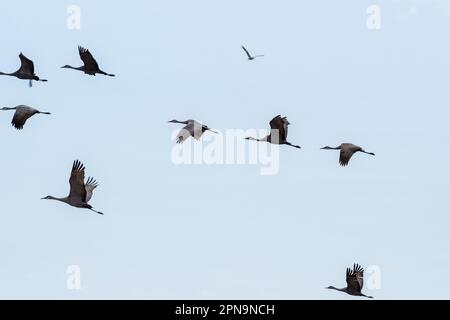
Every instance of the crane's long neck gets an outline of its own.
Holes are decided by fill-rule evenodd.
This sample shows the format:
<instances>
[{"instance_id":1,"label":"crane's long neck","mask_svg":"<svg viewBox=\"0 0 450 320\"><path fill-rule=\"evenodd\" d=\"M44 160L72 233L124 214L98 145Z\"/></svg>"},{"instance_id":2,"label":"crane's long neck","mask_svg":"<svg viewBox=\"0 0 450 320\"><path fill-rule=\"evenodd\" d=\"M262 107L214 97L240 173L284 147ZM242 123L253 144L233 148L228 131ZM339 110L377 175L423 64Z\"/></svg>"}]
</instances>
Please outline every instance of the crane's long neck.
<instances>
[{"instance_id":1,"label":"crane's long neck","mask_svg":"<svg viewBox=\"0 0 450 320\"><path fill-rule=\"evenodd\" d=\"M38 111L37 113L40 114L44 114L49 115L52 113L48 112L44 112Z\"/></svg>"},{"instance_id":2,"label":"crane's long neck","mask_svg":"<svg viewBox=\"0 0 450 320\"><path fill-rule=\"evenodd\" d=\"M341 146L335 147L331 147L327 146L320 149L327 150L340 150L341 148Z\"/></svg>"},{"instance_id":3,"label":"crane's long neck","mask_svg":"<svg viewBox=\"0 0 450 320\"><path fill-rule=\"evenodd\" d=\"M12 73L8 73L0 72L0 75L9 76L13 76L16 74Z\"/></svg>"},{"instance_id":4,"label":"crane's long neck","mask_svg":"<svg viewBox=\"0 0 450 320\"><path fill-rule=\"evenodd\" d=\"M85 66L75 67L68 65L66 65L61 68L66 68L80 71L84 71L85 70Z\"/></svg>"},{"instance_id":5,"label":"crane's long neck","mask_svg":"<svg viewBox=\"0 0 450 320\"><path fill-rule=\"evenodd\" d=\"M337 291L346 292L346 289L348 288L337 288L333 286L330 286L326 288L328 289L337 290Z\"/></svg>"},{"instance_id":6,"label":"crane's long neck","mask_svg":"<svg viewBox=\"0 0 450 320\"><path fill-rule=\"evenodd\" d=\"M190 122L188 121L184 121L174 120L170 120L172 121L168 121L172 123L184 124L188 124Z\"/></svg>"},{"instance_id":7,"label":"crane's long neck","mask_svg":"<svg viewBox=\"0 0 450 320\"><path fill-rule=\"evenodd\" d=\"M17 107L4 107L0 109L1 110L16 110Z\"/></svg>"},{"instance_id":8,"label":"crane's long neck","mask_svg":"<svg viewBox=\"0 0 450 320\"><path fill-rule=\"evenodd\" d=\"M267 136L263 138L245 137L247 138L244 138L248 140L259 141L263 141L267 142L268 140L268 136Z\"/></svg>"},{"instance_id":9,"label":"crane's long neck","mask_svg":"<svg viewBox=\"0 0 450 320\"><path fill-rule=\"evenodd\" d=\"M68 201L67 200L67 197L61 198L59 198L51 196L48 196L45 198L42 199L53 200L64 202Z\"/></svg>"}]
</instances>

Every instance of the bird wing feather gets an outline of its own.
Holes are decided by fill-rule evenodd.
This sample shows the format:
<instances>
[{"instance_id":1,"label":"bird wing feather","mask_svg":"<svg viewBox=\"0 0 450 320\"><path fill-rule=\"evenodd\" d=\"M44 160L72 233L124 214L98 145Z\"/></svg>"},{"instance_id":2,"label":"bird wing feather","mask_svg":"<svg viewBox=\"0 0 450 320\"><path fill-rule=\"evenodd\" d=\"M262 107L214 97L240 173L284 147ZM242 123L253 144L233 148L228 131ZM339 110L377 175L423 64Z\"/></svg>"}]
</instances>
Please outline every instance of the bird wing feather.
<instances>
[{"instance_id":1,"label":"bird wing feather","mask_svg":"<svg viewBox=\"0 0 450 320\"><path fill-rule=\"evenodd\" d=\"M69 198L70 198L76 201L86 202L86 196L87 194L84 182L85 174L85 168L83 164L79 161L75 160L72 168L71 175L69 180L70 188Z\"/></svg>"},{"instance_id":2,"label":"bird wing feather","mask_svg":"<svg viewBox=\"0 0 450 320\"><path fill-rule=\"evenodd\" d=\"M347 166L353 154L353 153L351 150L347 149L341 149L340 152L339 162L341 166Z\"/></svg>"},{"instance_id":3,"label":"bird wing feather","mask_svg":"<svg viewBox=\"0 0 450 320\"><path fill-rule=\"evenodd\" d=\"M289 123L286 117L282 117L278 115L272 119L269 124L272 130L278 130L280 141L285 141L287 137L288 127Z\"/></svg>"},{"instance_id":4,"label":"bird wing feather","mask_svg":"<svg viewBox=\"0 0 450 320\"><path fill-rule=\"evenodd\" d=\"M19 55L21 62L20 70L19 68L18 72L24 74L29 74L34 75L34 63L29 59L21 53Z\"/></svg>"},{"instance_id":5,"label":"bird wing feather","mask_svg":"<svg viewBox=\"0 0 450 320\"><path fill-rule=\"evenodd\" d=\"M347 288L348 289L350 293L361 293L361 291L363 287L363 269L360 265L356 264L354 264L353 269L347 268L346 276Z\"/></svg>"},{"instance_id":6,"label":"bird wing feather","mask_svg":"<svg viewBox=\"0 0 450 320\"><path fill-rule=\"evenodd\" d=\"M248 58L252 58L252 57L248 51L243 45L242 48L245 52L248 57Z\"/></svg>"},{"instance_id":7,"label":"bird wing feather","mask_svg":"<svg viewBox=\"0 0 450 320\"><path fill-rule=\"evenodd\" d=\"M354 153L362 149L360 147L350 143L343 143L341 146L339 162L341 166L347 166Z\"/></svg>"},{"instance_id":8,"label":"bird wing feather","mask_svg":"<svg viewBox=\"0 0 450 320\"><path fill-rule=\"evenodd\" d=\"M195 121L191 124L192 128L190 128L191 135L197 140L199 140L205 130L204 129L208 127L206 126L205 126L196 121Z\"/></svg>"},{"instance_id":9,"label":"bird wing feather","mask_svg":"<svg viewBox=\"0 0 450 320\"><path fill-rule=\"evenodd\" d=\"M25 124L28 118L29 118L34 115L37 111L37 110L30 107L24 106L18 106L15 112L12 120L11 123L16 129L21 130Z\"/></svg>"},{"instance_id":10,"label":"bird wing feather","mask_svg":"<svg viewBox=\"0 0 450 320\"><path fill-rule=\"evenodd\" d=\"M193 136L194 131L193 130L193 124L188 124L180 130L177 136L176 141L178 143L182 143L191 136Z\"/></svg>"},{"instance_id":11,"label":"bird wing feather","mask_svg":"<svg viewBox=\"0 0 450 320\"><path fill-rule=\"evenodd\" d=\"M85 202L88 203L92 197L93 193L93 191L98 185L97 181L94 178L90 177L89 177L85 185L86 195L86 197Z\"/></svg>"},{"instance_id":12,"label":"bird wing feather","mask_svg":"<svg viewBox=\"0 0 450 320\"><path fill-rule=\"evenodd\" d=\"M93 71L98 70L99 67L96 61L92 55L89 51L89 50L80 46L78 48L80 57L83 62L85 66L86 70L91 70Z\"/></svg>"},{"instance_id":13,"label":"bird wing feather","mask_svg":"<svg viewBox=\"0 0 450 320\"><path fill-rule=\"evenodd\" d=\"M191 135L194 139L199 140L202 135L204 131L204 129L203 131L204 126L196 121L188 121L188 124L181 129L177 136L177 143L183 143Z\"/></svg>"}]
</instances>

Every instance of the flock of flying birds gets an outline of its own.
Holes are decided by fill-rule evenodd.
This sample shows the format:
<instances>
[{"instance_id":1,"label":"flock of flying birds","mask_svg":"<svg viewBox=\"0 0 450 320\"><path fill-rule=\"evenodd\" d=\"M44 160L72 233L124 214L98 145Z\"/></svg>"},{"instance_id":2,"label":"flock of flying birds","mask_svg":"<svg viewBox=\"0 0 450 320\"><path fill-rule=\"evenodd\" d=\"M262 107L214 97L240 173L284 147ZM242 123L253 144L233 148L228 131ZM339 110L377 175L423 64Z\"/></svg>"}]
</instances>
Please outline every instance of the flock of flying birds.
<instances>
[{"instance_id":1,"label":"flock of flying birds","mask_svg":"<svg viewBox=\"0 0 450 320\"><path fill-rule=\"evenodd\" d=\"M90 177L85 181L85 167L80 161L75 160L73 164L69 181L70 187L70 191L68 196L60 198L51 196L47 196L41 199L60 201L75 207L88 209L103 216L102 212L94 210L92 206L88 203L92 197L94 189L99 185L94 178ZM286 117L282 117L278 115L269 122L271 133L263 138L247 137L244 139L281 145L286 145L300 149L301 147L293 144L287 141L288 127L290 124ZM353 269L347 268L346 275L347 287L341 289L330 286L326 288L341 291L351 295L372 298L371 296L364 295L361 291L363 287L363 269L359 264L354 264ZM176 139L176 143L182 143L191 136L198 141L202 135L206 130L217 134L218 132L211 130L208 126L191 119L185 121L171 120L170 123L176 123L185 125L180 131ZM60 68L77 70L93 76L97 74L113 77L116 75L104 72L100 69L98 64L88 49L78 46L79 55L84 64L79 67L74 67L69 65L65 65ZM8 73L0 72L0 75L14 77L24 80L29 80L29 87L32 87L32 81L38 81L47 82L48 80L42 79L35 74L33 61L29 59L21 52L19 56L21 63L20 69L12 73ZM3 107L0 110L15 110L11 124L18 130L22 130L27 120L34 115L41 114L50 115L50 112L44 112L28 106L22 105L14 107ZM373 152L367 152L362 148L356 145L349 143L343 143L336 147L331 147L327 146L320 149L327 150L340 150L339 162L341 166L347 166L352 156L358 152L375 155ZM254 60L265 55L251 55L243 45L242 48L247 56L248 60Z\"/></svg>"}]
</instances>

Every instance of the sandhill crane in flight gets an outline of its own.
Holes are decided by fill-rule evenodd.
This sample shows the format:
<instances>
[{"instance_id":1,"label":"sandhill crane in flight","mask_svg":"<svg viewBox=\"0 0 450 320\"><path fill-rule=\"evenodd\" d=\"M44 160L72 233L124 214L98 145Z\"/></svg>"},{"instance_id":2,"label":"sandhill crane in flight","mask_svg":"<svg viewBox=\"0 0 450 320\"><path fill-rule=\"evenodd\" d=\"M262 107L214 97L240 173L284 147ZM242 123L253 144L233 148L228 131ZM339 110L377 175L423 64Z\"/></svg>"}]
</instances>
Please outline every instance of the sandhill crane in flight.
<instances>
[{"instance_id":1,"label":"sandhill crane in flight","mask_svg":"<svg viewBox=\"0 0 450 320\"><path fill-rule=\"evenodd\" d=\"M79 161L75 160L72 168L71 175L69 180L70 188L70 192L68 196L63 198L57 198L50 195L41 199L54 200L64 202L72 206L79 208L83 208L88 209L96 213L103 215L103 213L98 211L94 210L92 206L88 204L89 201L93 195L93 191L98 185L97 181L91 177L88 177L86 183L84 182L85 176L85 168L83 164Z\"/></svg>"},{"instance_id":2,"label":"sandhill crane in flight","mask_svg":"<svg viewBox=\"0 0 450 320\"><path fill-rule=\"evenodd\" d=\"M199 140L205 131L210 131L214 133L218 134L218 132L212 130L206 125L204 125L194 120L190 119L188 120L184 121L172 120L167 122L172 123L174 123L185 124L185 125L180 131L177 136L177 143L182 143L188 138L191 136L197 140Z\"/></svg>"},{"instance_id":3,"label":"sandhill crane in flight","mask_svg":"<svg viewBox=\"0 0 450 320\"><path fill-rule=\"evenodd\" d=\"M248 58L248 60L253 60L258 57L262 57L265 55L258 55L252 56L247 49L243 46L241 46L242 48L245 52Z\"/></svg>"},{"instance_id":4,"label":"sandhill crane in flight","mask_svg":"<svg viewBox=\"0 0 450 320\"><path fill-rule=\"evenodd\" d=\"M291 146L300 149L301 147L297 145L294 145L286 140L288 132L288 127L289 123L286 117L282 117L278 115L272 119L269 124L271 128L271 133L265 137L260 139L255 138L251 137L246 137L245 139L249 140L270 142L269 143L282 145L282 144Z\"/></svg>"},{"instance_id":5,"label":"sandhill crane in flight","mask_svg":"<svg viewBox=\"0 0 450 320\"><path fill-rule=\"evenodd\" d=\"M11 76L19 78L17 79L29 80L29 87L32 87L32 80L45 82L49 81L45 79L40 79L39 77L35 75L34 70L34 64L31 60L26 57L21 53L20 52L19 57L21 62L21 66L20 67L16 72L10 73L6 73L0 72L0 75Z\"/></svg>"},{"instance_id":6,"label":"sandhill crane in flight","mask_svg":"<svg viewBox=\"0 0 450 320\"><path fill-rule=\"evenodd\" d=\"M343 143L339 146L334 148L327 146L320 149L329 150L340 150L340 155L339 162L341 166L347 166L350 160L354 153L359 152L360 152L375 156L375 154L371 152L366 152L365 150L358 146L350 143Z\"/></svg>"},{"instance_id":7,"label":"sandhill crane in flight","mask_svg":"<svg viewBox=\"0 0 450 320\"><path fill-rule=\"evenodd\" d=\"M36 114L44 114L49 115L52 113L46 112L42 112L38 110L28 106L22 105L18 105L20 106L12 107L4 107L0 109L1 110L15 110L15 112L12 120L11 123L16 129L21 130L29 118Z\"/></svg>"},{"instance_id":8,"label":"sandhill crane in flight","mask_svg":"<svg viewBox=\"0 0 450 320\"><path fill-rule=\"evenodd\" d=\"M77 67L73 67L69 65L62 66L61 68L65 68L77 70L82 71L86 74L93 75L100 74L113 77L116 75L112 74L109 74L103 71L99 68L98 64L88 49L86 49L78 45L78 49L80 57L84 64L83 66Z\"/></svg>"},{"instance_id":9,"label":"sandhill crane in flight","mask_svg":"<svg viewBox=\"0 0 450 320\"><path fill-rule=\"evenodd\" d=\"M344 292L350 295L357 296L361 296L369 298L373 298L372 296L368 296L362 293L361 291L363 287L363 276L364 270L359 264L354 264L353 269L347 268L346 273L346 277L347 287L340 289L333 286L326 287L326 289L331 289Z\"/></svg>"}]
</instances>

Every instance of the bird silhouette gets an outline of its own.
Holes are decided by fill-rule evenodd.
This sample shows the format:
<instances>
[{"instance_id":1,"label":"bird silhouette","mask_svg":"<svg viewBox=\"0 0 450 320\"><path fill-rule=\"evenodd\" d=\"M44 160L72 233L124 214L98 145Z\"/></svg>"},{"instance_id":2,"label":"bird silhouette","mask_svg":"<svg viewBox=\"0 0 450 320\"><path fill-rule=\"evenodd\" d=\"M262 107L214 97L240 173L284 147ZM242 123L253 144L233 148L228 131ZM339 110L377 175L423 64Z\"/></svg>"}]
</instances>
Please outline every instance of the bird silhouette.
<instances>
[{"instance_id":1,"label":"bird silhouette","mask_svg":"<svg viewBox=\"0 0 450 320\"><path fill-rule=\"evenodd\" d=\"M194 120L190 119L185 121L171 120L167 122L172 123L174 123L185 124L185 125L180 131L177 136L176 141L177 139L177 143L182 143L188 138L191 136L198 141L205 131L209 131L218 134L218 132L212 130L207 126L200 123Z\"/></svg>"},{"instance_id":2,"label":"bird silhouette","mask_svg":"<svg viewBox=\"0 0 450 320\"><path fill-rule=\"evenodd\" d=\"M262 57L265 55L258 55L252 56L247 49L243 46L241 46L242 48L245 52L248 58L248 60L253 60L258 57Z\"/></svg>"},{"instance_id":3,"label":"bird silhouette","mask_svg":"<svg viewBox=\"0 0 450 320\"><path fill-rule=\"evenodd\" d=\"M265 137L260 139L255 138L251 137L247 137L244 139L250 140L268 142L273 144L286 145L297 148L302 148L299 146L291 143L287 141L288 127L290 124L286 117L281 117L281 115L278 115L272 119L269 124L271 128L271 133Z\"/></svg>"},{"instance_id":4,"label":"bird silhouette","mask_svg":"<svg viewBox=\"0 0 450 320\"><path fill-rule=\"evenodd\" d=\"M65 68L72 69L80 71L82 71L86 74L92 75L95 76L96 74L100 74L113 77L116 75L112 74L109 74L103 71L99 68L98 64L88 49L86 49L78 45L78 49L80 57L84 64L83 66L77 67L73 67L69 65L62 66L61 68Z\"/></svg>"},{"instance_id":5,"label":"bird silhouette","mask_svg":"<svg viewBox=\"0 0 450 320\"><path fill-rule=\"evenodd\" d=\"M347 268L346 273L346 277L347 287L339 289L333 286L328 287L325 289L331 289L347 293L347 294L355 296L361 296L369 298L373 298L372 296L368 296L362 293L361 291L363 287L363 281L364 283L363 277L364 269L358 264L354 264L353 269Z\"/></svg>"},{"instance_id":6,"label":"bird silhouette","mask_svg":"<svg viewBox=\"0 0 450 320\"><path fill-rule=\"evenodd\" d=\"M91 177L87 179L86 183L84 182L85 178L85 168L83 164L79 161L75 160L71 171L71 175L69 180L70 188L70 192L68 196L63 198L58 198L49 195L41 199L54 200L60 201L75 207L88 209L96 213L103 215L103 213L98 211L94 210L92 206L88 203L92 197L93 191L98 185L97 181Z\"/></svg>"},{"instance_id":7,"label":"bird silhouette","mask_svg":"<svg viewBox=\"0 0 450 320\"><path fill-rule=\"evenodd\" d=\"M365 150L358 146L350 143L343 143L339 146L334 148L332 147L327 146L320 149L327 150L340 150L340 153L339 162L341 166L347 166L349 162L352 157L356 152L360 152L375 156L375 154L371 152L366 152Z\"/></svg>"},{"instance_id":8,"label":"bird silhouette","mask_svg":"<svg viewBox=\"0 0 450 320\"><path fill-rule=\"evenodd\" d=\"M34 65L33 61L32 61L23 55L23 53L20 53L19 56L21 63L21 64L20 68L16 71L12 73L6 73L0 72L0 75L8 76L12 76L23 80L29 80L29 87L32 87L32 80L45 82L49 81L45 79L40 79L34 72Z\"/></svg>"},{"instance_id":9,"label":"bird silhouette","mask_svg":"<svg viewBox=\"0 0 450 320\"><path fill-rule=\"evenodd\" d=\"M11 123L15 128L19 130L23 129L24 126L27 120L31 117L36 114L43 114L50 115L50 113L48 112L42 112L38 110L28 106L24 105L18 105L20 106L12 107L4 107L0 109L1 110L15 110L15 112L12 120Z\"/></svg>"}]
</instances>

